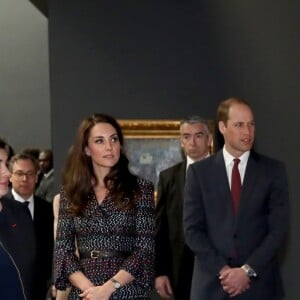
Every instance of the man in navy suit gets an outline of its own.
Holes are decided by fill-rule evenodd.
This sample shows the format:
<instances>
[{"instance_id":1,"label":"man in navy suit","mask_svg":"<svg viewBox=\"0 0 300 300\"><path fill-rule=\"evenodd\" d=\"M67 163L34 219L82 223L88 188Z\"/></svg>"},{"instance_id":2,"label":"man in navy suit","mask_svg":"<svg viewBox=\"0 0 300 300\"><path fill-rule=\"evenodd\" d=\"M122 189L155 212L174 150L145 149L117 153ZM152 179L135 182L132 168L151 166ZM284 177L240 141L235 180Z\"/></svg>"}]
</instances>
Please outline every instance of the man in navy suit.
<instances>
[{"instance_id":1,"label":"man in navy suit","mask_svg":"<svg viewBox=\"0 0 300 300\"><path fill-rule=\"evenodd\" d=\"M193 116L181 121L180 128L180 143L184 153L185 157L183 161L161 172L159 176L156 212L156 272L155 287L160 296L164 298L169 298L172 296L179 300L189 299L194 260L194 255L184 242L182 218L183 202L183 193L185 176L188 165L205 158L209 156L209 152L212 141L212 135L207 121L197 116Z\"/></svg>"},{"instance_id":2,"label":"man in navy suit","mask_svg":"<svg viewBox=\"0 0 300 300\"><path fill-rule=\"evenodd\" d=\"M28 204L28 206L24 207L32 219L36 238L36 244L37 262L35 286L34 290L35 294L34 299L38 300L45 299L48 288L50 284L52 268L53 239L53 212L52 205L41 198L34 195L35 186L37 181L37 175L39 167L38 162L35 158L30 155L25 153L17 154L11 158L10 162L11 180L12 188L7 195L12 201L16 201L21 205Z\"/></svg>"},{"instance_id":3,"label":"man in navy suit","mask_svg":"<svg viewBox=\"0 0 300 300\"><path fill-rule=\"evenodd\" d=\"M186 242L195 255L195 261L191 293L191 300L224 300L233 297L240 300L274 300L283 298L283 290L278 262L276 257L279 249L282 244L288 228L288 188L286 171L282 163L278 161L259 154L251 150L254 141L255 125L252 109L246 101L235 98L231 98L222 102L218 108L218 128L224 138L224 147L214 156L190 166L187 175L184 196L184 204L183 219ZM232 183L236 180L231 179L234 157L239 159L238 170L242 185L236 211L233 208L231 192Z\"/></svg>"}]
</instances>

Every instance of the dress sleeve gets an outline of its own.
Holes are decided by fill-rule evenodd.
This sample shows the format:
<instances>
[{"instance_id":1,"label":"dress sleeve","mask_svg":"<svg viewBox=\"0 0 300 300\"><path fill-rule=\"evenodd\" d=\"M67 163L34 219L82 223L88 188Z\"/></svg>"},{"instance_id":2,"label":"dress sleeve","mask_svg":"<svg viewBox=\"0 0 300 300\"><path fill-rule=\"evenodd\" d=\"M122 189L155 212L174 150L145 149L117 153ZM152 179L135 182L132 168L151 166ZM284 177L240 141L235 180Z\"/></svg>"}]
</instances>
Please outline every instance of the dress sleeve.
<instances>
[{"instance_id":1,"label":"dress sleeve","mask_svg":"<svg viewBox=\"0 0 300 300\"><path fill-rule=\"evenodd\" d=\"M71 274L75 272L80 270L79 262L77 257L75 254L75 229L74 225L73 218L67 211L67 200L63 191L61 189L60 198L59 212L54 253L54 262L53 269L54 279L54 283L57 289L64 290L71 285L70 284L68 279Z\"/></svg>"},{"instance_id":2,"label":"dress sleeve","mask_svg":"<svg viewBox=\"0 0 300 300\"><path fill-rule=\"evenodd\" d=\"M155 241L155 219L154 196L154 189L153 184L147 181L141 181L141 196L137 203L136 212L136 222L135 243L133 252L124 262L122 268L134 276L136 281L147 289L153 288L154 276Z\"/></svg>"}]
</instances>

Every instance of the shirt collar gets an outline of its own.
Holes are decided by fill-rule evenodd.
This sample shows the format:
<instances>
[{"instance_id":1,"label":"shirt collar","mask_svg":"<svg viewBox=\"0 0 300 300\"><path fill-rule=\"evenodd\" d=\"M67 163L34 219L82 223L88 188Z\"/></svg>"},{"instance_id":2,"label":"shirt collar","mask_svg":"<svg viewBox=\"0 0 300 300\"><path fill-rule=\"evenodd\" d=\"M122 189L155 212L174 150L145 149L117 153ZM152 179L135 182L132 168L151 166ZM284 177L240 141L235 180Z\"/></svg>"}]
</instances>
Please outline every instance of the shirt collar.
<instances>
[{"instance_id":1,"label":"shirt collar","mask_svg":"<svg viewBox=\"0 0 300 300\"><path fill-rule=\"evenodd\" d=\"M230 165L235 157L230 154L226 149L224 145L223 150L223 154L226 166ZM245 152L239 157L238 158L240 159L240 163L241 165L245 165L247 162L250 154L250 150L249 150Z\"/></svg>"},{"instance_id":2,"label":"shirt collar","mask_svg":"<svg viewBox=\"0 0 300 300\"><path fill-rule=\"evenodd\" d=\"M48 178L49 176L53 174L54 170L53 167L49 172L44 174L44 177Z\"/></svg>"},{"instance_id":3,"label":"shirt collar","mask_svg":"<svg viewBox=\"0 0 300 300\"><path fill-rule=\"evenodd\" d=\"M185 157L187 158L187 166L188 166L196 161L192 160L189 156Z\"/></svg>"},{"instance_id":4,"label":"shirt collar","mask_svg":"<svg viewBox=\"0 0 300 300\"><path fill-rule=\"evenodd\" d=\"M18 194L13 188L11 191L13 196L15 200L20 202L22 203L26 201L32 202L33 200L33 195L32 195L27 199L25 199Z\"/></svg>"}]
</instances>

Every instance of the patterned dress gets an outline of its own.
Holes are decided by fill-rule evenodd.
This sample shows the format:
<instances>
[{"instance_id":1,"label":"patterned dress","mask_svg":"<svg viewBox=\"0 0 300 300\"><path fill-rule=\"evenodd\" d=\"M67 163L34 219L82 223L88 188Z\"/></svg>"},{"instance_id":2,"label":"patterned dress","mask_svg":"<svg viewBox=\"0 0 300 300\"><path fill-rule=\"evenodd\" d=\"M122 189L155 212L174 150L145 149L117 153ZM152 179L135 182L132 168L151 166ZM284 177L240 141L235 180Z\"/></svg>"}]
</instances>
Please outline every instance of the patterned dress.
<instances>
[{"instance_id":1,"label":"patterned dress","mask_svg":"<svg viewBox=\"0 0 300 300\"><path fill-rule=\"evenodd\" d=\"M88 199L88 203L82 217L72 217L67 211L67 200L62 188L61 197L58 225L57 230L57 238L55 247L54 276L56 288L63 290L70 285L68 278L71 274L77 271L81 271L96 285L100 285L110 279L121 269L127 271L136 278L130 283L115 291L109 299L148 299L148 293L153 286L154 274L154 253L155 249L154 242L155 219L154 218L154 202L153 197L154 191L153 184L145 180L140 178L138 182L141 192L140 198L137 202L135 209L127 210L123 211L115 207L110 195L107 195L102 203L98 204L95 194L91 193ZM75 237L79 253L89 252L95 250L121 251L131 253L125 258L120 256L116 257L100 258L95 259L89 258L78 259L75 254ZM81 299L78 295L82 292L73 287L68 299Z\"/></svg>"}]
</instances>

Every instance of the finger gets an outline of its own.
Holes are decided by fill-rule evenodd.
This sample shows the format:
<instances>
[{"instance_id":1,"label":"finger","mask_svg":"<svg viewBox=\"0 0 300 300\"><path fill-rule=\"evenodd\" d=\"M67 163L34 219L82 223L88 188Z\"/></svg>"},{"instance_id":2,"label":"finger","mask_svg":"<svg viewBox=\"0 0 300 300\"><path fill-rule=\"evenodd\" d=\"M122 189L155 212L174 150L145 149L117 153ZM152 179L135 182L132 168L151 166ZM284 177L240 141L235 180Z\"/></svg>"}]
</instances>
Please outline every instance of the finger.
<instances>
[{"instance_id":1,"label":"finger","mask_svg":"<svg viewBox=\"0 0 300 300\"><path fill-rule=\"evenodd\" d=\"M169 284L167 284L166 288L166 292L169 296L173 295L173 291L171 285Z\"/></svg>"},{"instance_id":2,"label":"finger","mask_svg":"<svg viewBox=\"0 0 300 300\"><path fill-rule=\"evenodd\" d=\"M166 292L162 290L163 291L158 290L156 291L159 296L163 298L168 298L171 297L167 294L169 293L166 293Z\"/></svg>"},{"instance_id":3,"label":"finger","mask_svg":"<svg viewBox=\"0 0 300 300\"><path fill-rule=\"evenodd\" d=\"M230 294L232 291L229 286L223 286L223 290L227 293Z\"/></svg>"}]
</instances>

